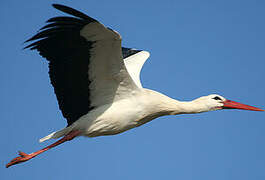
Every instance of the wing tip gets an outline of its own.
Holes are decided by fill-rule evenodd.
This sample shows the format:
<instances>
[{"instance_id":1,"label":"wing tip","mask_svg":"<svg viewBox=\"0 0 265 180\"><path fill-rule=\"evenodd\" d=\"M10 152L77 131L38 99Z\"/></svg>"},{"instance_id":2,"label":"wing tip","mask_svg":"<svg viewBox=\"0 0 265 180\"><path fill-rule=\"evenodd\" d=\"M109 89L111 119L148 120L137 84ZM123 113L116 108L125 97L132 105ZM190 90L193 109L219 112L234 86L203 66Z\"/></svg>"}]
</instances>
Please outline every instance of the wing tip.
<instances>
[{"instance_id":1,"label":"wing tip","mask_svg":"<svg viewBox=\"0 0 265 180\"><path fill-rule=\"evenodd\" d=\"M80 18L84 20L88 20L92 22L92 21L96 21L96 20L81 12L77 10L67 6L60 4L55 3L51 5L53 6L53 7L58 10L63 12L74 16Z\"/></svg>"},{"instance_id":2,"label":"wing tip","mask_svg":"<svg viewBox=\"0 0 265 180\"><path fill-rule=\"evenodd\" d=\"M143 53L147 56L148 59L150 56L150 52L146 51L140 51Z\"/></svg>"}]
</instances>

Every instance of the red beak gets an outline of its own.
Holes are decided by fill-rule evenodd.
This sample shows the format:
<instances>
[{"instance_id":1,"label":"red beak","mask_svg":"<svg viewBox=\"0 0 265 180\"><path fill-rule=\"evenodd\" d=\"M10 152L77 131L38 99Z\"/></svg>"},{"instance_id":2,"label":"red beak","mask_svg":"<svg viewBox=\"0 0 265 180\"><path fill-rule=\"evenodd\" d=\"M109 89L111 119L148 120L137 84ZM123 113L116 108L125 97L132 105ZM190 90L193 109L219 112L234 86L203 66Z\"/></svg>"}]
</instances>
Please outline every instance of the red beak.
<instances>
[{"instance_id":1,"label":"red beak","mask_svg":"<svg viewBox=\"0 0 265 180\"><path fill-rule=\"evenodd\" d=\"M259 111L264 111L264 110L251 106L239 103L234 101L228 100L227 100L223 102L224 106L223 105L222 109L240 109L244 110Z\"/></svg>"}]
</instances>

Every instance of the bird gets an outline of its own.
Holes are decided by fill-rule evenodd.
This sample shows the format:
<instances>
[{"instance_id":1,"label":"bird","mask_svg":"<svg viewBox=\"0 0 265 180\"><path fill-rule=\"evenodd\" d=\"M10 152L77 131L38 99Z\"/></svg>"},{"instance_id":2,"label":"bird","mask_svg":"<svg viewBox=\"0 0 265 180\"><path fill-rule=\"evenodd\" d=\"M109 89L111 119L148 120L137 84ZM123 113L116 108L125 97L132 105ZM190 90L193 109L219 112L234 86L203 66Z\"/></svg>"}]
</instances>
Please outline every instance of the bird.
<instances>
[{"instance_id":1,"label":"bird","mask_svg":"<svg viewBox=\"0 0 265 180\"><path fill-rule=\"evenodd\" d=\"M54 8L69 15L50 18L46 23L48 23L38 31L36 35L27 40L26 43L32 42L24 49L37 50L41 56L48 61L50 80L57 98L59 107L64 117L67 121L67 126L40 139L41 142L51 139L60 139L54 143L38 151L29 154L19 151L19 156L11 160L6 166L6 168L27 161L48 150L60 144L80 136L91 137L114 135L142 125L160 116L199 113L210 111L228 109L236 109L256 111L265 111L259 108L247 105L227 99L218 94L214 94L200 97L191 101L181 101L173 99L161 93L143 87L140 80L140 73L143 65L151 54L147 51L131 48L121 47L122 37L117 31L105 26L98 21L79 11L67 6L58 4L52 4Z\"/></svg>"}]
</instances>

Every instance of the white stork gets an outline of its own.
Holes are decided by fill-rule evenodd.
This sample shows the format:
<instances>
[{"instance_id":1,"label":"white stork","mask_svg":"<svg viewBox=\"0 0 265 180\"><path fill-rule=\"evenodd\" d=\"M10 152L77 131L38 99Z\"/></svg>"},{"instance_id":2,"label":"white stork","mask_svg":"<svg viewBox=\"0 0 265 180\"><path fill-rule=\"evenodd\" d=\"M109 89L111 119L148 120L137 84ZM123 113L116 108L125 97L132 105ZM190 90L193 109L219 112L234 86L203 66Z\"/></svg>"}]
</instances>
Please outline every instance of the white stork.
<instances>
[{"instance_id":1,"label":"white stork","mask_svg":"<svg viewBox=\"0 0 265 180\"><path fill-rule=\"evenodd\" d=\"M161 116L204 112L223 109L240 109L256 111L264 111L261 109L225 99L224 97L215 94L202 97L189 102L182 102L168 97L158 92L148 89L143 88L140 81L140 72L144 63L149 56L149 52L121 47L121 36L115 31L106 27L96 20L74 9L62 5L54 4L53 7L75 17L61 16L52 18L47 21L48 24L42 28L37 34L25 42L36 41L25 47L33 50L37 50L41 56L47 59L49 63L49 75L58 101L59 107L63 115L67 120L68 126L41 139L40 142L50 139L62 138L53 144L33 153L27 154L19 151L19 156L10 161L6 166L7 167L26 161L36 156L41 153L75 137L82 136L92 137L117 134L139 126Z\"/></svg>"}]
</instances>

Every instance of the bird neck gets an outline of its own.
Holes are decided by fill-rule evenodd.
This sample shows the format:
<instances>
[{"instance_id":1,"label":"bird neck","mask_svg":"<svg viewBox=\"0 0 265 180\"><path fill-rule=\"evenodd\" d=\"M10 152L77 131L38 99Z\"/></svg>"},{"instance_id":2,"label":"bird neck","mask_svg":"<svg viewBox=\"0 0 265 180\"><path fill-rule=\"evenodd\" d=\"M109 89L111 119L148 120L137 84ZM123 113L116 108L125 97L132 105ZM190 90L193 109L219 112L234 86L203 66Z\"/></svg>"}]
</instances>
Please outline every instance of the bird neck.
<instances>
[{"instance_id":1,"label":"bird neck","mask_svg":"<svg viewBox=\"0 0 265 180\"><path fill-rule=\"evenodd\" d=\"M152 90L146 89L144 89L146 98L142 98L140 99L145 99L145 101L149 103L146 104L152 104L150 112L159 113L159 116L166 115L188 114L198 113L210 111L209 107L202 101L199 98L192 101L179 101L171 98L161 93Z\"/></svg>"},{"instance_id":2,"label":"bird neck","mask_svg":"<svg viewBox=\"0 0 265 180\"><path fill-rule=\"evenodd\" d=\"M184 114L191 114L205 112L209 111L209 108L204 104L197 101L196 100L196 99L192 101L180 101L173 99L170 98L170 102L169 100L166 106L167 109L169 114L171 115Z\"/></svg>"}]
</instances>

